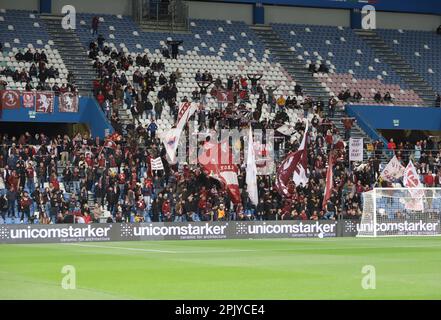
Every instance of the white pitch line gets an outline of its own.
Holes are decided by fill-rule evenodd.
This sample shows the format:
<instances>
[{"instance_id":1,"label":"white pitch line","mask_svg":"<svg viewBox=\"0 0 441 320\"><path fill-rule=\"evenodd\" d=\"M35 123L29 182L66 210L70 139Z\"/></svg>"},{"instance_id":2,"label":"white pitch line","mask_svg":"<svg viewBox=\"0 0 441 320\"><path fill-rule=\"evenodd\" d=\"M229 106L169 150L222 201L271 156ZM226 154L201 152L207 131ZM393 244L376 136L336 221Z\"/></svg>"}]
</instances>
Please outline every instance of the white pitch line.
<instances>
[{"instance_id":1,"label":"white pitch line","mask_svg":"<svg viewBox=\"0 0 441 320\"><path fill-rule=\"evenodd\" d=\"M67 245L70 245L84 247L89 247L115 249L125 250L134 251L153 252L162 253L173 253L171 254L178 253L179 252L174 251L160 250L150 249L138 248L124 247L110 246L94 245L88 244L84 244L83 244L72 243Z\"/></svg>"},{"instance_id":2,"label":"white pitch line","mask_svg":"<svg viewBox=\"0 0 441 320\"><path fill-rule=\"evenodd\" d=\"M190 250L174 251L166 250L148 249L142 248L124 247L110 246L87 244L70 243L69 245L79 246L83 247L115 249L122 250L134 251L149 252L157 253L184 254L208 254L227 253L250 252L289 252L319 250L337 250L360 249L376 249L409 248L427 248L440 247L440 245L425 245L417 246L419 245L388 246L384 247L376 246L352 246L344 247L346 246L330 247L322 247L318 248L314 247L300 247L286 248L276 249L278 248L270 249L237 249L227 250L223 249L217 250Z\"/></svg>"},{"instance_id":3,"label":"white pitch line","mask_svg":"<svg viewBox=\"0 0 441 320\"><path fill-rule=\"evenodd\" d=\"M261 251L263 250L246 249L242 249L224 250L226 249L208 251L204 250L190 250L176 251L172 251L153 249L127 247L107 246L101 245L83 244L75 243L71 243L66 245L71 245L85 247L90 247L116 249L134 251L154 252L163 253L174 253L172 254L181 253L189 253L187 254L196 253L222 253L245 252L256 252Z\"/></svg>"}]
</instances>

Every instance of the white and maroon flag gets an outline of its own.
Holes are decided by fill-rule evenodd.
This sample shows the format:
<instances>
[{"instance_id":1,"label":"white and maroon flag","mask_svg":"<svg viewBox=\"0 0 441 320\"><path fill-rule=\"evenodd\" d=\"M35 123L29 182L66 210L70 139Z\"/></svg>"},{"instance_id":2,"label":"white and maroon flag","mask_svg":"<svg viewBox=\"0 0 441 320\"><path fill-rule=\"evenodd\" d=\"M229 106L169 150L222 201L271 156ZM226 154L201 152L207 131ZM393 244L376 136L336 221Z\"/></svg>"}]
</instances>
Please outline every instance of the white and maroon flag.
<instances>
[{"instance_id":1,"label":"white and maroon flag","mask_svg":"<svg viewBox=\"0 0 441 320\"><path fill-rule=\"evenodd\" d=\"M175 164L176 162L176 152L181 134L182 130L183 129L176 128L172 128L160 134L159 136L164 145L171 164Z\"/></svg>"},{"instance_id":2,"label":"white and maroon flag","mask_svg":"<svg viewBox=\"0 0 441 320\"><path fill-rule=\"evenodd\" d=\"M251 126L249 130L248 143L247 155L246 170L246 177L247 191L250 199L253 204L256 205L258 204L258 200L257 177L257 173L256 160L254 148L252 129L251 130Z\"/></svg>"},{"instance_id":3,"label":"white and maroon flag","mask_svg":"<svg viewBox=\"0 0 441 320\"><path fill-rule=\"evenodd\" d=\"M78 112L79 100L78 95L72 92L66 92L59 95L59 111L62 112L69 112L74 113Z\"/></svg>"},{"instance_id":4,"label":"white and maroon flag","mask_svg":"<svg viewBox=\"0 0 441 320\"><path fill-rule=\"evenodd\" d=\"M197 104L189 102L185 102L180 105L179 110L177 121L175 128L173 128L159 135L159 136L165 147L167 154L169 157L172 164L176 163L176 152L178 145L183 129L187 123L189 119L197 109Z\"/></svg>"},{"instance_id":5,"label":"white and maroon flag","mask_svg":"<svg viewBox=\"0 0 441 320\"><path fill-rule=\"evenodd\" d=\"M111 139L107 139L104 144L104 147L107 148L111 149L116 150L117 147L116 142Z\"/></svg>"},{"instance_id":6,"label":"white and maroon flag","mask_svg":"<svg viewBox=\"0 0 441 320\"><path fill-rule=\"evenodd\" d=\"M281 164L277 170L275 185L277 189L280 194L286 197L293 196L289 190L288 185L291 178L297 186L301 184L305 185L308 181L307 172L307 137L308 125L307 123L303 138L301 144L299 148L296 152L290 152L287 157L283 160Z\"/></svg>"},{"instance_id":7,"label":"white and maroon flag","mask_svg":"<svg viewBox=\"0 0 441 320\"><path fill-rule=\"evenodd\" d=\"M389 162L383 170L380 175L380 177L384 180L389 182L393 182L395 180L399 179L404 176L403 175L405 171L405 168L401 164L395 155Z\"/></svg>"},{"instance_id":8,"label":"white and maroon flag","mask_svg":"<svg viewBox=\"0 0 441 320\"><path fill-rule=\"evenodd\" d=\"M24 108L31 109L35 109L35 93L31 91L24 91L22 94L22 104Z\"/></svg>"},{"instance_id":9,"label":"white and maroon flag","mask_svg":"<svg viewBox=\"0 0 441 320\"><path fill-rule=\"evenodd\" d=\"M410 160L404 172L403 183L404 187L410 188L409 192L411 197L409 198L404 198L405 206L406 209L409 210L422 211L424 208L424 204L423 200L424 194L424 189L413 189L416 188L423 188L423 184L422 184L416 169Z\"/></svg>"},{"instance_id":10,"label":"white and maroon flag","mask_svg":"<svg viewBox=\"0 0 441 320\"><path fill-rule=\"evenodd\" d=\"M53 113L54 97L54 93L52 92L37 92L36 95L36 107L35 111L38 113Z\"/></svg>"},{"instance_id":11,"label":"white and maroon flag","mask_svg":"<svg viewBox=\"0 0 441 320\"><path fill-rule=\"evenodd\" d=\"M202 169L206 175L220 181L227 190L233 203L237 204L241 202L237 173L238 169L234 163L233 165L232 153L227 140L220 143L205 142L203 149L198 158L198 161Z\"/></svg>"},{"instance_id":12,"label":"white and maroon flag","mask_svg":"<svg viewBox=\"0 0 441 320\"><path fill-rule=\"evenodd\" d=\"M290 123L285 123L287 124L284 124L278 128L276 130L284 135L289 136L290 136L295 132L295 128L294 126L289 124Z\"/></svg>"},{"instance_id":13,"label":"white and maroon flag","mask_svg":"<svg viewBox=\"0 0 441 320\"><path fill-rule=\"evenodd\" d=\"M178 128L182 130L185 126L189 119L197 109L197 105L194 103L189 102L185 102L180 105L178 115L176 126L176 128Z\"/></svg>"}]
</instances>

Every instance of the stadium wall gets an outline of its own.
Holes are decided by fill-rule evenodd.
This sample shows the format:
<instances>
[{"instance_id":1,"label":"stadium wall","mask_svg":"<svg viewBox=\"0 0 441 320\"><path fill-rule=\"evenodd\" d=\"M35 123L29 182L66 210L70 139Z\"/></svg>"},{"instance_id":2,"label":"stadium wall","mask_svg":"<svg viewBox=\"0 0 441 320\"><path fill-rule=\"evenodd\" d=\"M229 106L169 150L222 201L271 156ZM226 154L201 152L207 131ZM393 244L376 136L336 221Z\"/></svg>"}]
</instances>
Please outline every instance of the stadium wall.
<instances>
[{"instance_id":1,"label":"stadium wall","mask_svg":"<svg viewBox=\"0 0 441 320\"><path fill-rule=\"evenodd\" d=\"M102 0L52 0L52 14L61 14L61 8L65 5L73 5L79 13L90 13L113 14L132 15L132 11L131 0L120 0L116 1Z\"/></svg>"},{"instance_id":2,"label":"stadium wall","mask_svg":"<svg viewBox=\"0 0 441 320\"><path fill-rule=\"evenodd\" d=\"M306 24L339 26L350 27L350 11L341 9L331 9L309 8L299 7L277 6L264 6L265 12L265 24L274 23Z\"/></svg>"},{"instance_id":3,"label":"stadium wall","mask_svg":"<svg viewBox=\"0 0 441 320\"><path fill-rule=\"evenodd\" d=\"M106 134L113 133L113 128L107 119L94 98L85 97L81 97L79 103L79 113L69 113L59 112L59 105L58 98L55 98L54 108L54 112L49 114L41 113L36 113L28 109L22 107L18 109L12 110L3 109L1 115L0 122L19 122L26 123L30 122L37 123L46 123L50 126L50 123L83 123L88 125L93 137L97 137L104 138Z\"/></svg>"},{"instance_id":4,"label":"stadium wall","mask_svg":"<svg viewBox=\"0 0 441 320\"><path fill-rule=\"evenodd\" d=\"M7 0L5 1L1 1L0 4L0 8L4 9L8 9L27 10L37 11L39 10L39 6L40 0L19 0L13 1Z\"/></svg>"},{"instance_id":5,"label":"stadium wall","mask_svg":"<svg viewBox=\"0 0 441 320\"><path fill-rule=\"evenodd\" d=\"M189 7L189 15L191 19L201 19L243 21L248 24L253 24L253 6L250 4L244 4L222 3L212 2L190 1L186 1Z\"/></svg>"},{"instance_id":6,"label":"stadium wall","mask_svg":"<svg viewBox=\"0 0 441 320\"><path fill-rule=\"evenodd\" d=\"M398 29L413 30L432 31L436 30L441 23L441 16L438 15L420 14L398 13L386 12L377 12L377 28L384 29Z\"/></svg>"},{"instance_id":7,"label":"stadium wall","mask_svg":"<svg viewBox=\"0 0 441 320\"><path fill-rule=\"evenodd\" d=\"M441 108L429 107L417 107L395 106L367 106L347 105L346 109L349 115L354 116L357 120L359 124L365 124L374 129L414 130L441 131Z\"/></svg>"},{"instance_id":8,"label":"stadium wall","mask_svg":"<svg viewBox=\"0 0 441 320\"><path fill-rule=\"evenodd\" d=\"M408 1L398 0L256 0L213 0L213 2L234 3L256 4L256 2L262 3L264 5L295 6L303 7L320 8L349 9L359 9L368 4L374 5L378 11L399 12L421 13L434 14L441 14L441 2L436 0L417 0Z\"/></svg>"}]
</instances>

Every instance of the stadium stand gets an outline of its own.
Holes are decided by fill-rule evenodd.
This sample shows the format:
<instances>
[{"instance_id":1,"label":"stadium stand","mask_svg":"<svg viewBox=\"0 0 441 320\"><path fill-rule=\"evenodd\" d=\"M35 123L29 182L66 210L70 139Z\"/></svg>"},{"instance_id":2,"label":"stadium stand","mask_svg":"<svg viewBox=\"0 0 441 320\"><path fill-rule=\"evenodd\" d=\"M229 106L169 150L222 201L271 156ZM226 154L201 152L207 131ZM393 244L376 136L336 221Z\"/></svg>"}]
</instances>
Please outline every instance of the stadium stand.
<instances>
[{"instance_id":1,"label":"stadium stand","mask_svg":"<svg viewBox=\"0 0 441 320\"><path fill-rule=\"evenodd\" d=\"M55 83L60 87L68 85L68 71L59 53L41 21L39 15L30 11L14 10L2 10L0 13L0 41L3 45L3 52L0 52L0 69L2 74L0 80L7 82L7 89L13 89L24 90L26 87L26 81L19 81L11 75L5 75L6 68L12 73L16 71L20 72L23 71L28 74L32 63L38 64L38 61L17 61L16 54L20 51L23 55L29 48L33 54L37 51L40 53L44 51L47 57L46 69L53 68L59 72L56 76L50 77L45 81L51 90ZM39 79L36 75L31 77L30 85L35 89L39 84ZM37 73L40 74L41 70Z\"/></svg>"},{"instance_id":2,"label":"stadium stand","mask_svg":"<svg viewBox=\"0 0 441 320\"><path fill-rule=\"evenodd\" d=\"M133 57L140 53L146 53L150 61L162 59L167 71L163 74L168 78L173 70L180 70L182 74L177 100L179 101L184 97L190 97L192 92L197 86L194 76L199 71L203 72L207 70L211 73L214 79L218 77L225 81L229 75L237 75L239 69L243 75L252 74L262 74L261 84L264 86L277 87L273 94L277 97L281 95L295 97L294 91L295 83L289 74L278 64L273 62L271 55L251 29L244 22L224 21L196 20L191 21L191 34L178 34L151 32L143 32L133 21L130 17L110 15L100 15L100 24L98 32L105 38L103 45L108 46L110 50L120 50ZM79 14L81 27L76 31L85 47L95 39L91 34L90 22L94 16L93 14ZM166 41L179 40L184 42L179 48L181 53L176 61L164 59L161 53ZM164 119L159 122L159 133L170 128L173 123L167 106L165 107ZM275 115L266 104L262 113L262 119L274 119ZM208 93L208 106L211 110L217 106L216 99ZM254 112L258 95L250 95L250 108ZM292 123L297 122L297 113L292 110L287 110ZM132 76L136 66L132 66L125 73L129 81L132 81ZM149 120L141 117L142 122L148 126ZM107 58L100 54L99 61L104 62ZM146 68L140 67L140 72L145 72ZM150 98L153 99L154 92L150 92Z\"/></svg>"},{"instance_id":3,"label":"stadium stand","mask_svg":"<svg viewBox=\"0 0 441 320\"><path fill-rule=\"evenodd\" d=\"M298 59L304 61L306 69L311 63L318 69L321 64L325 65L329 72L318 72L315 76L321 78L321 85L332 95L337 96L341 90L360 91L363 97L361 104L375 104L374 97L375 93L379 91L384 95L389 90L394 104L403 105L422 105L423 102L414 91L410 89L392 69L378 58L373 50L349 28L325 26L275 24L271 26L289 46L291 51L296 55Z\"/></svg>"},{"instance_id":4,"label":"stadium stand","mask_svg":"<svg viewBox=\"0 0 441 320\"><path fill-rule=\"evenodd\" d=\"M414 91L410 79L383 60L380 53L363 36L350 29L341 27L283 24L274 24L264 27L250 27L241 21L191 19L189 32L177 33L143 31L131 17L121 15L78 13L79 26L75 31L63 31L58 16L42 16L28 11L2 10L0 14L0 40L4 47L0 63L13 70L30 67L30 63L17 61L15 54L28 48L46 50L49 65L59 70L59 76L46 80L52 90L54 82L67 84L70 71L82 92L92 92L117 133L103 141L87 135L53 136L23 134L18 137L2 136L0 140L0 195L6 204L2 220L8 222L60 223L76 217L89 221L186 221L233 219L241 220L270 219L335 219L338 213L350 218L360 216L363 192L371 189L378 179L381 164L395 154L403 163L414 158L426 185L441 185L441 172L435 169L441 159L436 142L427 139L416 144L385 144L366 135L344 111L344 103L375 105L401 105L424 106L431 95L420 96L421 88ZM180 104L187 101L198 103L198 109L191 119L202 130L245 128L251 123L254 129L276 129L275 160L277 165L288 152L298 149L306 124L310 124L308 151L311 177L307 186L296 186L294 199L283 199L277 192L270 177L260 176L258 180L261 202L256 206L252 205L245 191L245 170L240 166L238 176L242 205L233 205L230 196L216 183L208 182L198 169L182 164L178 167L166 163L164 146L158 137L170 131L176 123ZM350 167L344 149L349 137L363 136L369 148L361 165ZM322 206L329 152L333 148L338 149L334 174L335 178L330 201ZM407 51L400 52L420 73L427 68L426 80L439 89L438 80L432 79L440 70L432 64L432 55L426 64L416 64ZM165 166L163 175L152 173L148 159L162 157ZM177 59L171 59L166 52L167 41L182 41ZM2 75L8 89L25 89L27 84ZM217 92L229 87L234 102L219 103ZM24 211L19 207L26 192L30 194L34 205ZM409 32L400 34L398 42L415 41ZM438 47L426 37L417 46L427 42L427 52ZM91 32L91 22L95 16L99 22L96 34ZM219 217L220 204L224 204L228 214ZM30 219L30 212L39 212L39 218ZM388 40L389 32L381 31L381 35ZM361 98L351 98L355 92L360 92ZM436 178L430 183L430 176L436 171ZM32 84L35 89L39 83L33 78ZM390 93L390 99L385 99L385 93ZM350 97L343 95L348 89Z\"/></svg>"},{"instance_id":5,"label":"stadium stand","mask_svg":"<svg viewBox=\"0 0 441 320\"><path fill-rule=\"evenodd\" d=\"M406 63L410 64L411 68L422 78L418 78L412 83L413 87L417 87L421 90L423 95L427 96L428 100L433 102L436 92L441 92L441 81L438 76L441 71L438 61L440 46L439 36L433 32L409 30L393 30L377 29L376 33L389 47L393 51L403 58Z\"/></svg>"}]
</instances>

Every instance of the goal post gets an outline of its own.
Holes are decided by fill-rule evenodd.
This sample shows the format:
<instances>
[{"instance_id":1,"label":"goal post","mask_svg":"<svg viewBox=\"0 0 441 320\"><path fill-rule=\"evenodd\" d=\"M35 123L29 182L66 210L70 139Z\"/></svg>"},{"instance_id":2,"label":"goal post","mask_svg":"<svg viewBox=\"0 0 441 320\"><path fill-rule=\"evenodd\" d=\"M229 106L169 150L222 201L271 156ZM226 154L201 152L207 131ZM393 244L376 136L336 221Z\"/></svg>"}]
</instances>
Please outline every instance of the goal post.
<instances>
[{"instance_id":1,"label":"goal post","mask_svg":"<svg viewBox=\"0 0 441 320\"><path fill-rule=\"evenodd\" d=\"M392 236L416 236L441 235L441 188L374 188L373 190L362 193L363 210L361 220L357 227L357 237L363 237Z\"/></svg>"}]
</instances>

